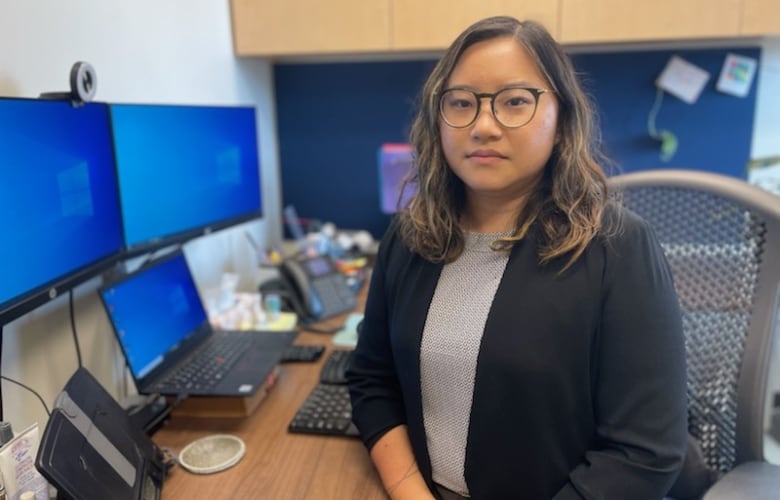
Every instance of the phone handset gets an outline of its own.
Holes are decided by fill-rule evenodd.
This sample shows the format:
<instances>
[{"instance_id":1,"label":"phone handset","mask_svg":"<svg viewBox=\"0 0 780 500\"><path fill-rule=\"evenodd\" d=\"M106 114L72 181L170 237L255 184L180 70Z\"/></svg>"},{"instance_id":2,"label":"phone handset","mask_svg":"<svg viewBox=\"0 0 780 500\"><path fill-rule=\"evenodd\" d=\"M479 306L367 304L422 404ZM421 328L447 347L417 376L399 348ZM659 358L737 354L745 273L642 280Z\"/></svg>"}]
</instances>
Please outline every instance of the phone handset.
<instances>
[{"instance_id":1,"label":"phone handset","mask_svg":"<svg viewBox=\"0 0 780 500\"><path fill-rule=\"evenodd\" d=\"M294 259L287 259L280 265L280 276L290 293L287 298L295 311L303 320L310 319L315 319L320 316L322 307L321 302L314 289L311 280L298 260Z\"/></svg>"}]
</instances>

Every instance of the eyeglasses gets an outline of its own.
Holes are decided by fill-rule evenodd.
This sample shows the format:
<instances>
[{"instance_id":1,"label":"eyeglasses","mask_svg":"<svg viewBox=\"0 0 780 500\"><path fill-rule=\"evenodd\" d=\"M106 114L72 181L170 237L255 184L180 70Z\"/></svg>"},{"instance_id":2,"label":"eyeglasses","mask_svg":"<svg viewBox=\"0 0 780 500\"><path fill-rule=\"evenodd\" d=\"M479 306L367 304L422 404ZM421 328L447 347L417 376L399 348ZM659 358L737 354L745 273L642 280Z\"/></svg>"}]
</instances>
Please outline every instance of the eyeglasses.
<instances>
[{"instance_id":1,"label":"eyeglasses","mask_svg":"<svg viewBox=\"0 0 780 500\"><path fill-rule=\"evenodd\" d=\"M500 124L508 128L518 128L527 124L533 119L538 105L539 96L550 91L546 89L522 87L506 87L495 93L478 93L462 88L451 88L443 91L440 100L440 113L445 123L454 128L464 128L473 124L480 113L482 99L489 98L493 115Z\"/></svg>"}]
</instances>

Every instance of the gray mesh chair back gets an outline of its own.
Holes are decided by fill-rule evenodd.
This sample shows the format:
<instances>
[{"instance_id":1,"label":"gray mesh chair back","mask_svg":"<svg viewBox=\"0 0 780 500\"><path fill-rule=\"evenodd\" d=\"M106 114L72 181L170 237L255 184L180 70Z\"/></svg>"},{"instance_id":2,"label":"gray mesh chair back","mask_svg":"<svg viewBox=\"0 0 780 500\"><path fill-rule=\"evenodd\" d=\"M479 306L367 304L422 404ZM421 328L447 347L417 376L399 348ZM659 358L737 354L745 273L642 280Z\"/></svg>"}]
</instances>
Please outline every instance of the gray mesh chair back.
<instances>
[{"instance_id":1,"label":"gray mesh chair back","mask_svg":"<svg viewBox=\"0 0 780 500\"><path fill-rule=\"evenodd\" d=\"M778 321L778 284L780 280L780 198L738 179L703 172L678 170L655 170L614 176L609 180L610 186L628 208L637 213L652 225L663 247L673 273L682 311L688 367L689 431L700 442L708 467L726 472L744 461L764 461L763 446L766 419L767 380L773 343Z\"/></svg>"}]
</instances>

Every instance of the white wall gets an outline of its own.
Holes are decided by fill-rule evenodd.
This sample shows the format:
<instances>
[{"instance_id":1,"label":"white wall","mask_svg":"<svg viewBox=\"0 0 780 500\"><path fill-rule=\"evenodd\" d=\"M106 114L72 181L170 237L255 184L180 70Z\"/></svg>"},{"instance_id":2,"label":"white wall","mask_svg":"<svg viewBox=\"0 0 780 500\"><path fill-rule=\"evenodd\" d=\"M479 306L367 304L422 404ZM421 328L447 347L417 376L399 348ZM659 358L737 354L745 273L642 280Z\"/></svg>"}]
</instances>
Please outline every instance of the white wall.
<instances>
[{"instance_id":1,"label":"white wall","mask_svg":"<svg viewBox=\"0 0 780 500\"><path fill-rule=\"evenodd\" d=\"M228 1L205 0L136 0L129 2L94 0L65 1L57 0L0 0L0 96L36 97L42 92L68 90L70 67L79 59L93 64L98 78L96 100L112 102L253 105L257 107L265 218L191 242L184 247L199 286L205 288L217 285L223 271L237 272L243 277L240 287L249 290L254 284L256 261L243 232L248 230L259 242L278 241L281 234L277 146L271 66L260 60L238 60L233 55ZM49 406L77 365L66 296L59 298L5 327L3 333L2 374L27 384L39 392ZM101 280L97 278L75 289L76 323L84 364L116 398L127 390L122 359L95 291ZM40 402L28 391L2 381L4 416L18 431L34 422L46 423L46 415ZM1 244L14 244L12 239Z\"/></svg>"},{"instance_id":2,"label":"white wall","mask_svg":"<svg viewBox=\"0 0 780 500\"><path fill-rule=\"evenodd\" d=\"M780 37L772 37L764 40L762 44L762 53L759 74L757 80L757 96L751 152L751 159L765 158L780 155ZM768 419L772 411L773 395L780 392L780 337L776 337L771 354L772 358L768 382L768 406L767 411ZM780 464L780 443L767 440L768 453L770 461ZM776 330L780 334L780 323Z\"/></svg>"},{"instance_id":3,"label":"white wall","mask_svg":"<svg viewBox=\"0 0 780 500\"><path fill-rule=\"evenodd\" d=\"M780 155L780 36L764 40L762 47L762 54L759 74L757 80L757 97L751 153L752 159Z\"/></svg>"}]
</instances>

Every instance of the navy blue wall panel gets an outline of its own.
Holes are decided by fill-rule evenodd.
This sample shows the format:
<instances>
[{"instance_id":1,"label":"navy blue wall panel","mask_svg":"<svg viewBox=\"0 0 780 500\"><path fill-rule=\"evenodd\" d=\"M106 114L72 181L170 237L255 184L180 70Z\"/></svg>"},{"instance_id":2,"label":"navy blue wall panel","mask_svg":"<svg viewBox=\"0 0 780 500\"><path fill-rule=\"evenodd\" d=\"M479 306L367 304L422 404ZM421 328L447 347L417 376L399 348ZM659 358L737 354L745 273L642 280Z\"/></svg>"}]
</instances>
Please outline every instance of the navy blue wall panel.
<instances>
[{"instance_id":1,"label":"navy blue wall panel","mask_svg":"<svg viewBox=\"0 0 780 500\"><path fill-rule=\"evenodd\" d=\"M406 142L420 88L434 65L433 61L278 65L274 67L279 132L282 192L282 203L294 205L299 216L334 222L339 228L366 229L376 236L381 235L390 218L380 211L379 182L377 161L379 147L386 142Z\"/></svg>"},{"instance_id":2,"label":"navy blue wall panel","mask_svg":"<svg viewBox=\"0 0 780 500\"><path fill-rule=\"evenodd\" d=\"M377 153L382 143L406 141L419 90L435 61L313 64L279 64L274 67L280 144L282 203L294 205L301 217L334 222L338 227L369 229L376 237L382 234L390 218L380 211ZM623 172L652 168L693 168L742 177L749 157L755 104L755 83L746 99L716 92L715 85L727 52L760 58L760 48L672 51L645 51L573 55L573 59L587 90L593 97L599 109L605 150ZM672 55L677 55L709 72L711 77L704 91L695 104L689 104L666 94L656 121L657 128L672 131L679 139L679 151L669 163L660 161L660 144L647 135L647 118L656 96L655 81Z\"/></svg>"},{"instance_id":3,"label":"navy blue wall panel","mask_svg":"<svg viewBox=\"0 0 780 500\"><path fill-rule=\"evenodd\" d=\"M719 92L715 88L726 54L730 52L758 59L761 55L758 48L743 48L732 50L709 50L629 52L573 56L574 64L581 73L583 82L598 106L601 120L604 149L623 171L668 167L704 170L745 178L745 166L749 159L755 107L755 83L747 97L741 98ZM689 104L669 94L665 94L656 121L657 130L667 129L678 137L679 147L674 157L667 163L660 161L660 143L650 138L647 132L648 116L656 98L655 81L672 55L677 55L710 73L710 78L695 104Z\"/></svg>"}]
</instances>

